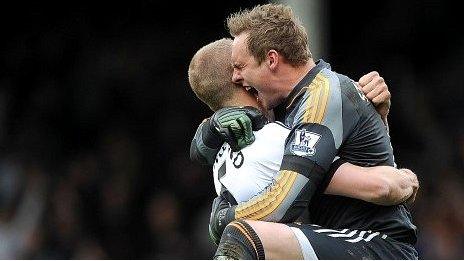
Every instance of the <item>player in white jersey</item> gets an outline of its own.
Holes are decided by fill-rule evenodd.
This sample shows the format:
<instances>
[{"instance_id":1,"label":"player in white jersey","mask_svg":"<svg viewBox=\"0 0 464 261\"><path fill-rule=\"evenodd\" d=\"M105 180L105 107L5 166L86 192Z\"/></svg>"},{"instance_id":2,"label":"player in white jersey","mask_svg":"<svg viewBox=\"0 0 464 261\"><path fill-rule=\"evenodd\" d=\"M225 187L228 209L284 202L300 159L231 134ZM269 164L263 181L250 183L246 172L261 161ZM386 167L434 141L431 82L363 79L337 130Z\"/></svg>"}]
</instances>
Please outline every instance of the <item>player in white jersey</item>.
<instances>
[{"instance_id":1,"label":"player in white jersey","mask_svg":"<svg viewBox=\"0 0 464 261\"><path fill-rule=\"evenodd\" d=\"M258 194L271 184L280 167L280 163L283 156L283 151L282 149L285 144L285 139L288 135L290 130L277 122L267 124L260 130L254 132L255 138L254 143L237 152L233 151L228 143L224 143L221 147L216 157L215 163L213 165L213 172L215 188L218 195L220 195L222 190L227 189L238 204L247 201L252 197Z\"/></svg>"},{"instance_id":2,"label":"player in white jersey","mask_svg":"<svg viewBox=\"0 0 464 261\"><path fill-rule=\"evenodd\" d=\"M208 123L204 122L199 128L195 137L199 139L192 141L192 148L201 148L200 154L193 153L192 157L212 164L211 155L217 155L214 166L216 193L221 194L226 191L231 195L229 201L245 202L273 183L274 178L279 169L283 153L283 145L288 134L289 130L277 123L270 123L254 133L253 139L246 140L242 143L253 143L240 151L236 151L237 144L232 144L232 148L222 141L201 139L203 133L209 131ZM391 167L381 167L363 168L345 163L333 170L335 173L327 188L325 193L348 196L380 204L395 204L403 201L408 198L413 199L418 186L417 179L411 172L397 170ZM199 98L206 103L214 110L229 106L249 106L260 107L255 97L240 86L234 85L230 81L231 70L221 70L221 68L230 68L230 56L226 56L230 48L231 40L223 39L208 45L203 48L196 54L189 67L189 80L192 88ZM234 128L233 124L229 125L229 130L233 132L251 128L246 121L235 118L238 127ZM363 90L379 91L368 82ZM287 249L293 249L301 255L300 249L295 248L295 244L289 244ZM244 244L256 244L249 239ZM282 246L286 247L287 242L279 242ZM213 63L208 63L211 59L215 59ZM368 172L377 174L371 176Z\"/></svg>"}]
</instances>

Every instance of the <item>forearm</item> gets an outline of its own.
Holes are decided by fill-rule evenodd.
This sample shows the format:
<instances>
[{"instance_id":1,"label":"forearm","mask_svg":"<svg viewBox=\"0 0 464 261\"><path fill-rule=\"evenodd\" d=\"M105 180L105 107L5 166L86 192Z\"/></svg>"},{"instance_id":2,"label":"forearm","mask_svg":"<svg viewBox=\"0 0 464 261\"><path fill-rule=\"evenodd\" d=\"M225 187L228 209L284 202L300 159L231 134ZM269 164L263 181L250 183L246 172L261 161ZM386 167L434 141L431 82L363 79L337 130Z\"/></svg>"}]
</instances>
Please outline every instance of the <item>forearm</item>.
<instances>
[{"instance_id":1,"label":"forearm","mask_svg":"<svg viewBox=\"0 0 464 261\"><path fill-rule=\"evenodd\" d=\"M324 193L349 197L358 199L380 205L393 205L401 203L408 199L414 193L414 184L411 180L411 177L407 175L395 168L387 166L367 167L360 167L348 163L344 163L338 168Z\"/></svg>"},{"instance_id":2,"label":"forearm","mask_svg":"<svg viewBox=\"0 0 464 261\"><path fill-rule=\"evenodd\" d=\"M374 198L378 197L379 192L383 191L379 177L375 176L371 177L366 168L361 167L345 162L339 166L335 172L329 184L324 192L326 194L342 196L354 198L365 201L372 202Z\"/></svg>"}]
</instances>

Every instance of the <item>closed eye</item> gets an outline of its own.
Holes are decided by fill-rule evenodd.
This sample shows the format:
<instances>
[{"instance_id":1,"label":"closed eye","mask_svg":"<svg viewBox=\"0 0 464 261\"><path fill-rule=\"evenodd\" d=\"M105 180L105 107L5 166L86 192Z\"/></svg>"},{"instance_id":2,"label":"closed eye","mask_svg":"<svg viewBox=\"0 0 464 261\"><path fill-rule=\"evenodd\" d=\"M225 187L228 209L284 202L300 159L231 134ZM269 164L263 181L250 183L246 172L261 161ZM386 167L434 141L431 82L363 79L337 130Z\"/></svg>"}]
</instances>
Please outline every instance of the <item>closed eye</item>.
<instances>
[{"instance_id":1,"label":"closed eye","mask_svg":"<svg viewBox=\"0 0 464 261\"><path fill-rule=\"evenodd\" d=\"M245 66L241 64L236 64L234 63L233 65L234 69L241 69Z\"/></svg>"}]
</instances>

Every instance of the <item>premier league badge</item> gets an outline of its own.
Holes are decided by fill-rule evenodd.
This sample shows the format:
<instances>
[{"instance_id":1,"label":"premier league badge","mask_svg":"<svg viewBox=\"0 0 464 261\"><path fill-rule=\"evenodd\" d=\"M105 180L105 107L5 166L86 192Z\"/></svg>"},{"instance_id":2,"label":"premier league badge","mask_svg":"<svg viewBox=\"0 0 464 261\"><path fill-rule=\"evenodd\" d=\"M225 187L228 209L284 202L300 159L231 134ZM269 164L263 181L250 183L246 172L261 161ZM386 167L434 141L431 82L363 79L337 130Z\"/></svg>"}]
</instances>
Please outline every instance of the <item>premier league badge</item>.
<instances>
[{"instance_id":1,"label":"premier league badge","mask_svg":"<svg viewBox=\"0 0 464 261\"><path fill-rule=\"evenodd\" d=\"M295 139L293 143L291 145L291 150L295 155L302 156L310 156L314 155L316 151L315 146L321 137L321 135L305 130L296 130L295 133Z\"/></svg>"}]
</instances>

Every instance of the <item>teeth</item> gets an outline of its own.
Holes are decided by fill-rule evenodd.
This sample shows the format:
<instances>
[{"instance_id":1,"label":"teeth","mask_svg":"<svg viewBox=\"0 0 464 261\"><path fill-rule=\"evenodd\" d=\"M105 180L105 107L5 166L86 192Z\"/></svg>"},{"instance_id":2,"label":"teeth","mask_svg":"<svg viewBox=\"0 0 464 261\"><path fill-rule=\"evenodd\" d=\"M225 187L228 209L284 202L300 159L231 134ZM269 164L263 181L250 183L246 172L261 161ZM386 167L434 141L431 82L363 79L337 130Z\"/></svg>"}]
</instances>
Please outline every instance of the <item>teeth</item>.
<instances>
[{"instance_id":1,"label":"teeth","mask_svg":"<svg viewBox=\"0 0 464 261\"><path fill-rule=\"evenodd\" d=\"M252 87L248 86L244 88L247 90L245 91L248 91L252 89L250 88Z\"/></svg>"}]
</instances>

